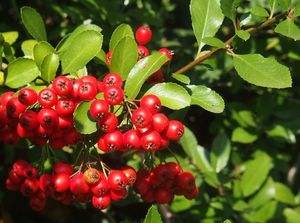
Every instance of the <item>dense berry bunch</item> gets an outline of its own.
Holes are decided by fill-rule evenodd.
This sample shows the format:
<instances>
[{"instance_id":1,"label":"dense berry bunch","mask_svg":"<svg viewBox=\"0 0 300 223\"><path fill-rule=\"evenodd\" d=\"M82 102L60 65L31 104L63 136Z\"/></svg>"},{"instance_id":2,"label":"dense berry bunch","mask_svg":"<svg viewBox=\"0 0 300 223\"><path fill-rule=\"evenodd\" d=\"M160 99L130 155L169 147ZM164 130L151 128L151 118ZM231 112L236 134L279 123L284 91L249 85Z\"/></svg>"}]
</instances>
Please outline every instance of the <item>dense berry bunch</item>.
<instances>
[{"instance_id":1,"label":"dense berry bunch","mask_svg":"<svg viewBox=\"0 0 300 223\"><path fill-rule=\"evenodd\" d=\"M148 26L144 25L139 27L136 31L135 36L136 41L138 45L137 47L138 51L138 60L140 60L150 55L150 53L149 49L144 45L147 45L152 39L152 31ZM164 74L162 69L160 69L154 73L148 78L147 83L150 84L154 84L164 82L165 80ZM174 52L166 48L162 48L157 51L162 54L163 54L169 58L171 60L172 60ZM112 51L108 51L106 55L106 62L107 66L111 66L111 60L113 53ZM169 63L168 62L164 65L168 65Z\"/></svg>"},{"instance_id":2,"label":"dense berry bunch","mask_svg":"<svg viewBox=\"0 0 300 223\"><path fill-rule=\"evenodd\" d=\"M198 189L195 184L195 177L189 172L183 172L179 164L172 162L161 164L150 170L142 169L138 171L137 175L137 179L134 185L136 192L140 194L142 199L146 202L152 203L153 202L162 203L160 204L169 203L174 197L174 195L182 195L188 199L192 199L198 195Z\"/></svg>"},{"instance_id":3,"label":"dense berry bunch","mask_svg":"<svg viewBox=\"0 0 300 223\"><path fill-rule=\"evenodd\" d=\"M136 179L136 173L134 169L127 166L122 168L122 170L110 170L107 175L103 172L94 168L87 168L84 172L78 171L74 173L74 168L70 165L62 162L58 162L53 165L53 169L51 174L45 173L38 177L38 171L26 161L22 160L19 160L14 163L12 168L9 173L9 177L6 181L6 186L8 190L16 191L19 190L23 196L28 197L30 206L34 211L40 211L44 209L48 197L67 205L77 202L85 203L92 201L93 206L98 209L105 209L109 206L111 202L123 199L127 194L127 185L132 186Z\"/></svg>"}]
</instances>

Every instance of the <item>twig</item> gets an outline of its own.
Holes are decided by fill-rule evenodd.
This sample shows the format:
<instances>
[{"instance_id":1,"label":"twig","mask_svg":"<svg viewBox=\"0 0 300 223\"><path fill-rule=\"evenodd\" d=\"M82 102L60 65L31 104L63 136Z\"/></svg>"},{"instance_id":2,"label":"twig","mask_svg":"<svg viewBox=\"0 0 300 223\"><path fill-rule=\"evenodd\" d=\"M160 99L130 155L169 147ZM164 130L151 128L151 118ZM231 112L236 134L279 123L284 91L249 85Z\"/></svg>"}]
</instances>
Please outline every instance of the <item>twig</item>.
<instances>
[{"instance_id":1,"label":"twig","mask_svg":"<svg viewBox=\"0 0 300 223\"><path fill-rule=\"evenodd\" d=\"M174 72L175 73L180 73L178 74L184 73L189 70L193 68L193 67L211 57L215 54L225 49L223 48L216 48L212 50L197 58L193 61L185 66ZM245 30L246 32L250 33L254 33L266 27L276 23L289 14L289 12L284 12L286 13L283 13L271 18L269 18L262 23L258 26L256 27L252 27ZM234 35L225 42L226 47L227 46L230 46L235 38L237 36L235 35Z\"/></svg>"},{"instance_id":2,"label":"twig","mask_svg":"<svg viewBox=\"0 0 300 223\"><path fill-rule=\"evenodd\" d=\"M172 213L165 205L159 204L158 203L158 208L162 216L164 221L163 222L167 223L171 223L171 219L173 218L173 214Z\"/></svg>"}]
</instances>

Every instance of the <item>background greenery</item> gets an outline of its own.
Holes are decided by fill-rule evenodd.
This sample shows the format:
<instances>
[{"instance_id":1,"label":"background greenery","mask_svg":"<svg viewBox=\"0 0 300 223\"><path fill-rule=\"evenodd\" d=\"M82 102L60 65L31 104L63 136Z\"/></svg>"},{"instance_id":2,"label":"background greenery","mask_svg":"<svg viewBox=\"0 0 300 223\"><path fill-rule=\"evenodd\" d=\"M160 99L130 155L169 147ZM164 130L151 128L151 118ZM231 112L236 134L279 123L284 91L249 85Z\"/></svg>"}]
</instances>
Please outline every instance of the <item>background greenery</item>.
<instances>
[{"instance_id":1,"label":"background greenery","mask_svg":"<svg viewBox=\"0 0 300 223\"><path fill-rule=\"evenodd\" d=\"M275 25L256 33L246 41L236 40L233 44L235 54L259 53L266 57L273 56L281 63L289 66L293 80L293 87L281 90L258 87L250 84L241 79L233 68L231 57L222 52L198 65L184 74L189 76L193 84L203 84L217 91L223 98L226 104L224 112L220 114L214 114L194 106L174 112L172 116L184 119L184 123L189 128L181 142L184 150L178 146L175 150L181 163L185 169L191 169L197 176L197 183L200 187L200 196L195 200L189 201L177 197L168 208L173 215L171 222L222 222L227 218L235 222L261 222L300 223L300 150L299 146L300 120L299 79L298 75L300 68L300 46L298 42L274 32ZM175 71L194 59L198 49L192 28L189 7L190 1L153 0L149 1L135 0L68 0L64 1L46 0L34 0L28 1L6 0L0 2L0 32L18 31L19 37L13 45L15 52L7 53L4 63L14 59L14 55L19 56L23 55L21 48L22 41L30 38L21 23L19 10L24 4L37 9L46 23L49 42L56 45L62 37L83 23L91 22L100 26L104 35L103 50L108 51L109 38L116 27L122 23L130 24L134 30L142 24L147 23L154 32L154 38L149 47L151 49L166 47L174 50L175 54L170 70ZM6 191L3 184L8 169L14 160L23 157L33 160L40 155L39 151L30 150L20 143L17 148L1 145L1 209L2 217L7 222L111 222L141 222L150 206L130 197L124 201L114 204L107 213L102 213L89 206L75 206L67 207L51 201L47 205L47 210L41 213L33 213L29 208L26 200L20 194ZM254 0L250 1L240 1L236 17L242 21L252 15L247 24L249 26L263 22L268 15L273 1ZM235 30L230 19L226 18L216 36L222 40L226 40L234 34ZM283 3L275 6L275 15L290 7L289 1L277 1L288 3L287 8ZM88 72L101 74L106 71L99 66L91 66ZM300 33L296 33L293 39L299 39ZM294 23L300 24L296 17ZM160 207L161 211L166 209Z\"/></svg>"}]
</instances>

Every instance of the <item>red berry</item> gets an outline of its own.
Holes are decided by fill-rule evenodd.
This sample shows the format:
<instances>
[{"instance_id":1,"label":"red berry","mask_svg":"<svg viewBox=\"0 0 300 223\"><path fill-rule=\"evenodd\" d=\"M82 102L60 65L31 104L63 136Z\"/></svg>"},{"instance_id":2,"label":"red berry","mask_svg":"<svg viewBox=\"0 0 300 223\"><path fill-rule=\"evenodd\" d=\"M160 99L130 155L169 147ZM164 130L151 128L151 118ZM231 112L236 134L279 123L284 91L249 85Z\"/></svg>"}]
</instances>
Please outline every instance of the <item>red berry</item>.
<instances>
[{"instance_id":1,"label":"red berry","mask_svg":"<svg viewBox=\"0 0 300 223\"><path fill-rule=\"evenodd\" d=\"M40 190L47 194L49 194L53 184L52 183L52 176L49 174L43 174L39 179L39 184Z\"/></svg>"},{"instance_id":2,"label":"red berry","mask_svg":"<svg viewBox=\"0 0 300 223\"><path fill-rule=\"evenodd\" d=\"M57 101L57 95L54 90L47 88L46 88L39 92L38 97L38 101L41 106L46 107L51 107L55 105L56 105Z\"/></svg>"},{"instance_id":3,"label":"red berry","mask_svg":"<svg viewBox=\"0 0 300 223\"><path fill-rule=\"evenodd\" d=\"M118 120L117 116L113 113L109 113L111 112L107 113L98 121L98 125L99 127L102 131L107 133L112 132L117 128L118 124Z\"/></svg>"},{"instance_id":4,"label":"red berry","mask_svg":"<svg viewBox=\"0 0 300 223\"><path fill-rule=\"evenodd\" d=\"M104 137L100 137L97 142L98 149L104 152L110 152L110 150L107 146L106 148L106 144L104 142Z\"/></svg>"},{"instance_id":5,"label":"red berry","mask_svg":"<svg viewBox=\"0 0 300 223\"><path fill-rule=\"evenodd\" d=\"M57 162L53 165L53 174L57 174L64 173L70 176L71 175L73 174L74 170L72 166L68 164L61 161Z\"/></svg>"},{"instance_id":6,"label":"red berry","mask_svg":"<svg viewBox=\"0 0 300 223\"><path fill-rule=\"evenodd\" d=\"M144 107L140 107L133 111L132 116L132 123L138 128L142 128L149 127L151 125L152 115L150 111L146 108Z\"/></svg>"},{"instance_id":7,"label":"red berry","mask_svg":"<svg viewBox=\"0 0 300 223\"><path fill-rule=\"evenodd\" d=\"M97 86L98 92L104 92L106 87L106 86L102 81L98 81Z\"/></svg>"},{"instance_id":8,"label":"red berry","mask_svg":"<svg viewBox=\"0 0 300 223\"><path fill-rule=\"evenodd\" d=\"M30 165L28 165L28 166L24 168L24 176L29 179L35 179L37 176L37 169Z\"/></svg>"},{"instance_id":9,"label":"red berry","mask_svg":"<svg viewBox=\"0 0 300 223\"><path fill-rule=\"evenodd\" d=\"M97 93L97 87L95 87L92 83L88 82L80 82L79 84L79 88L78 95L80 99L86 101L90 101L94 99L96 97Z\"/></svg>"},{"instance_id":10,"label":"red berry","mask_svg":"<svg viewBox=\"0 0 300 223\"><path fill-rule=\"evenodd\" d=\"M117 130L116 131L109 133L107 133L104 137L104 143L106 150L110 151L119 150L122 148L123 144L123 137L121 132Z\"/></svg>"},{"instance_id":11,"label":"red berry","mask_svg":"<svg viewBox=\"0 0 300 223\"><path fill-rule=\"evenodd\" d=\"M124 166L126 167L122 167L121 171L122 169L122 171L126 176L128 180L128 184L132 186L135 182L137 177L136 175L136 171L131 167L129 166Z\"/></svg>"},{"instance_id":12,"label":"red berry","mask_svg":"<svg viewBox=\"0 0 300 223\"><path fill-rule=\"evenodd\" d=\"M73 101L69 99L59 99L56 104L55 109L58 115L63 117L72 115L75 109L75 105L74 101Z\"/></svg>"},{"instance_id":13,"label":"red berry","mask_svg":"<svg viewBox=\"0 0 300 223\"><path fill-rule=\"evenodd\" d=\"M178 164L174 162L169 162L165 164L168 170L168 178L171 179L175 179L176 177L182 170L179 164Z\"/></svg>"},{"instance_id":14,"label":"red berry","mask_svg":"<svg viewBox=\"0 0 300 223\"><path fill-rule=\"evenodd\" d=\"M9 119L8 119L6 110L5 109L1 109L3 110L0 110L0 128L4 127L7 123L8 124Z\"/></svg>"},{"instance_id":15,"label":"red berry","mask_svg":"<svg viewBox=\"0 0 300 223\"><path fill-rule=\"evenodd\" d=\"M30 197L29 201L29 205L33 211L41 211L45 208L46 202L46 198L42 199L36 195L35 195L31 197Z\"/></svg>"},{"instance_id":16,"label":"red berry","mask_svg":"<svg viewBox=\"0 0 300 223\"><path fill-rule=\"evenodd\" d=\"M149 54L149 51L145 46L139 45L137 49L138 49L138 60L139 60L145 57L149 56L150 52Z\"/></svg>"},{"instance_id":17,"label":"red berry","mask_svg":"<svg viewBox=\"0 0 300 223\"><path fill-rule=\"evenodd\" d=\"M104 97L108 104L109 103L111 105L115 105L119 104L123 101L124 97L124 93L120 86L111 86L109 87L107 87L104 92Z\"/></svg>"},{"instance_id":18,"label":"red berry","mask_svg":"<svg viewBox=\"0 0 300 223\"><path fill-rule=\"evenodd\" d=\"M154 73L148 78L146 82L149 84L155 84L164 82L165 80L163 73L164 72L160 69Z\"/></svg>"},{"instance_id":19,"label":"red berry","mask_svg":"<svg viewBox=\"0 0 300 223\"><path fill-rule=\"evenodd\" d=\"M145 107L145 108L149 109L149 111L153 114L155 114L160 111L161 107L161 102L159 98L157 96L150 94L151 95L147 95L142 98L140 104L141 107Z\"/></svg>"},{"instance_id":20,"label":"red berry","mask_svg":"<svg viewBox=\"0 0 300 223\"><path fill-rule=\"evenodd\" d=\"M95 184L91 187L91 192L96 196L102 196L106 194L109 190L109 186L108 182L106 178L103 178L100 180Z\"/></svg>"},{"instance_id":21,"label":"red berry","mask_svg":"<svg viewBox=\"0 0 300 223\"><path fill-rule=\"evenodd\" d=\"M37 94L35 90L28 88L24 88L20 90L18 96L19 101L23 104L27 106L33 105L37 100Z\"/></svg>"},{"instance_id":22,"label":"red berry","mask_svg":"<svg viewBox=\"0 0 300 223\"><path fill-rule=\"evenodd\" d=\"M68 190L69 190L70 184L70 177L69 175L64 173L59 173L61 174L54 175L52 179L54 186L55 190L58 192L64 192Z\"/></svg>"},{"instance_id":23,"label":"red berry","mask_svg":"<svg viewBox=\"0 0 300 223\"><path fill-rule=\"evenodd\" d=\"M171 140L177 140L181 138L183 136L184 132L184 127L182 123L176 120L170 120L169 123L168 128L167 128L165 133L166 137L170 139Z\"/></svg>"},{"instance_id":24,"label":"red berry","mask_svg":"<svg viewBox=\"0 0 300 223\"><path fill-rule=\"evenodd\" d=\"M103 179L104 178L104 174L99 172L97 169L93 168L89 168L86 170L85 171L83 177L84 175L84 180L90 185L96 184L98 181Z\"/></svg>"},{"instance_id":25,"label":"red berry","mask_svg":"<svg viewBox=\"0 0 300 223\"><path fill-rule=\"evenodd\" d=\"M6 184L6 189L11 191L15 191L19 190L20 185L19 184L15 184L10 178L7 178L5 182Z\"/></svg>"},{"instance_id":26,"label":"red berry","mask_svg":"<svg viewBox=\"0 0 300 223\"><path fill-rule=\"evenodd\" d=\"M32 195L38 191L39 187L39 183L37 179L26 179L23 184L22 184L20 188L20 192L21 192L23 196L28 197L32 196Z\"/></svg>"},{"instance_id":27,"label":"red berry","mask_svg":"<svg viewBox=\"0 0 300 223\"><path fill-rule=\"evenodd\" d=\"M149 203L153 203L155 201L154 196L154 191L152 190L150 190L145 193L141 195L141 197L145 202Z\"/></svg>"},{"instance_id":28,"label":"red berry","mask_svg":"<svg viewBox=\"0 0 300 223\"><path fill-rule=\"evenodd\" d=\"M73 85L72 81L68 78L64 76L58 76L53 80L52 87L56 93L57 95L64 96L68 96L72 95L73 91Z\"/></svg>"},{"instance_id":29,"label":"red berry","mask_svg":"<svg viewBox=\"0 0 300 223\"><path fill-rule=\"evenodd\" d=\"M26 106L23 105L18 99L19 98L12 98L8 100L6 104L6 108L7 116L11 118L18 118L21 113L26 109Z\"/></svg>"},{"instance_id":30,"label":"red berry","mask_svg":"<svg viewBox=\"0 0 300 223\"><path fill-rule=\"evenodd\" d=\"M91 117L95 120L99 120L109 111L109 107L108 103L104 100L97 100L93 101L90 107L90 112L89 110Z\"/></svg>"},{"instance_id":31,"label":"red berry","mask_svg":"<svg viewBox=\"0 0 300 223\"><path fill-rule=\"evenodd\" d=\"M171 202L171 201L174 197L174 194L169 190L165 188L159 188L155 190L154 195L155 201L160 204L165 204Z\"/></svg>"},{"instance_id":32,"label":"red berry","mask_svg":"<svg viewBox=\"0 0 300 223\"><path fill-rule=\"evenodd\" d=\"M6 107L8 101L12 98L14 97L12 96L16 93L12 91L8 91L8 92L3 93L0 98L0 103L2 107Z\"/></svg>"},{"instance_id":33,"label":"red berry","mask_svg":"<svg viewBox=\"0 0 300 223\"><path fill-rule=\"evenodd\" d=\"M11 170L10 170L9 174L9 178L12 182L12 183L16 184L20 184L23 183L24 179L25 181L25 177L21 175L22 176L18 175L13 169Z\"/></svg>"},{"instance_id":34,"label":"red berry","mask_svg":"<svg viewBox=\"0 0 300 223\"><path fill-rule=\"evenodd\" d=\"M32 130L38 127L39 123L38 120L38 116L36 112L30 110L26 110L25 112L21 114L20 119L19 121L21 126L26 130Z\"/></svg>"},{"instance_id":35,"label":"red berry","mask_svg":"<svg viewBox=\"0 0 300 223\"><path fill-rule=\"evenodd\" d=\"M84 194L89 192L89 186L84 179L83 174L79 173L72 177L70 184L70 189L73 194Z\"/></svg>"},{"instance_id":36,"label":"red berry","mask_svg":"<svg viewBox=\"0 0 300 223\"><path fill-rule=\"evenodd\" d=\"M58 123L58 119L57 112L51 108L44 108L40 110L38 114L38 120L40 124L41 125L46 128L50 128L56 126Z\"/></svg>"},{"instance_id":37,"label":"red berry","mask_svg":"<svg viewBox=\"0 0 300 223\"><path fill-rule=\"evenodd\" d=\"M169 58L171 61L173 57L173 52L169 50L166 48L162 48L157 51L162 54L163 54Z\"/></svg>"},{"instance_id":38,"label":"red berry","mask_svg":"<svg viewBox=\"0 0 300 223\"><path fill-rule=\"evenodd\" d=\"M87 83L91 83L94 87L95 88L97 89L98 81L95 77L91 75L86 75L88 76L84 76L80 78L81 81Z\"/></svg>"},{"instance_id":39,"label":"red berry","mask_svg":"<svg viewBox=\"0 0 300 223\"><path fill-rule=\"evenodd\" d=\"M195 186L194 188L189 190L185 190L184 194L183 192L184 197L190 200L194 198L199 194L199 190L198 187Z\"/></svg>"},{"instance_id":40,"label":"red berry","mask_svg":"<svg viewBox=\"0 0 300 223\"><path fill-rule=\"evenodd\" d=\"M160 133L164 131L168 126L169 125L169 121L167 117L163 114L161 113L157 113L152 116L152 128L158 132Z\"/></svg>"},{"instance_id":41,"label":"red berry","mask_svg":"<svg viewBox=\"0 0 300 223\"><path fill-rule=\"evenodd\" d=\"M93 196L92 199L92 205L97 209L103 210L104 209L108 208L108 206L109 206L111 202L111 198L109 194L104 194L104 195L97 197L98 196Z\"/></svg>"},{"instance_id":42,"label":"red berry","mask_svg":"<svg viewBox=\"0 0 300 223\"><path fill-rule=\"evenodd\" d=\"M151 186L149 182L144 178L140 179L138 178L134 184L133 186L136 191L142 195L146 193L150 190Z\"/></svg>"},{"instance_id":43,"label":"red berry","mask_svg":"<svg viewBox=\"0 0 300 223\"><path fill-rule=\"evenodd\" d=\"M195 186L195 177L189 172L181 172L177 175L176 180L176 181L179 187L180 187L187 190L189 189L193 189Z\"/></svg>"},{"instance_id":44,"label":"red berry","mask_svg":"<svg viewBox=\"0 0 300 223\"><path fill-rule=\"evenodd\" d=\"M140 135L138 131L134 129L130 129L132 130L128 130L125 134L124 132L123 138L123 142L124 146L127 150L135 149L139 149L140 147Z\"/></svg>"},{"instance_id":45,"label":"red berry","mask_svg":"<svg viewBox=\"0 0 300 223\"><path fill-rule=\"evenodd\" d=\"M120 190L125 189L128 184L128 180L126 176L122 171L118 170L113 170L109 173L108 178L108 182L109 186L112 190L116 190L116 191Z\"/></svg>"},{"instance_id":46,"label":"red berry","mask_svg":"<svg viewBox=\"0 0 300 223\"><path fill-rule=\"evenodd\" d=\"M117 201L122 199L126 197L127 193L127 191L125 187L124 189L116 191L117 190L110 190L110 194L112 202L113 201Z\"/></svg>"},{"instance_id":47,"label":"red berry","mask_svg":"<svg viewBox=\"0 0 300 223\"><path fill-rule=\"evenodd\" d=\"M117 86L122 87L123 84L122 79L119 74L113 73L109 73L107 74L106 74L103 80L103 84L104 83L106 87L111 86Z\"/></svg>"},{"instance_id":48,"label":"red berry","mask_svg":"<svg viewBox=\"0 0 300 223\"><path fill-rule=\"evenodd\" d=\"M151 131L143 134L141 138L141 145L144 150L149 151L154 151L159 149L161 144L161 139L160 134L156 131Z\"/></svg>"},{"instance_id":49,"label":"red berry","mask_svg":"<svg viewBox=\"0 0 300 223\"><path fill-rule=\"evenodd\" d=\"M108 51L108 53L106 55L106 65L109 66L111 65L111 61L112 55L113 54L112 51Z\"/></svg>"},{"instance_id":50,"label":"red berry","mask_svg":"<svg viewBox=\"0 0 300 223\"><path fill-rule=\"evenodd\" d=\"M135 36L137 41L140 45L144 45L150 42L152 38L152 33L151 29L147 26L143 25L144 26L140 26L137 30L135 34Z\"/></svg>"}]
</instances>

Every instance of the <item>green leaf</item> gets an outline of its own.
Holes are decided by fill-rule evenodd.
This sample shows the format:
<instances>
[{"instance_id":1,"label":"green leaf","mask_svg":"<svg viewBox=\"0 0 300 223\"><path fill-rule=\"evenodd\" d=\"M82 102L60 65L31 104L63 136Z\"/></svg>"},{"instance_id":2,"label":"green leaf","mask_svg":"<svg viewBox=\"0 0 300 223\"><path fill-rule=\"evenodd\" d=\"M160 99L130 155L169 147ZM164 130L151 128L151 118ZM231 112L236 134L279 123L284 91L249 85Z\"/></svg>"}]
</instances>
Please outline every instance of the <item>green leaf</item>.
<instances>
[{"instance_id":1,"label":"green leaf","mask_svg":"<svg viewBox=\"0 0 300 223\"><path fill-rule=\"evenodd\" d=\"M91 60L95 57L101 48L103 39L103 36L97 32L92 30L88 30L81 33L75 36L69 46L60 57L62 64L62 70L63 74L74 72L82 68ZM84 43L89 43L87 44L82 44Z\"/></svg>"},{"instance_id":2,"label":"green leaf","mask_svg":"<svg viewBox=\"0 0 300 223\"><path fill-rule=\"evenodd\" d=\"M300 28L296 25L295 24L291 19L287 18L287 19L281 22L276 26L275 31L276 32L289 38L291 38L295 40L300 40Z\"/></svg>"},{"instance_id":3,"label":"green leaf","mask_svg":"<svg viewBox=\"0 0 300 223\"><path fill-rule=\"evenodd\" d=\"M225 133L219 133L214 140L212 146L212 150L210 154L211 162L212 166L216 171L218 174L227 164L230 156L231 148L230 141L226 135Z\"/></svg>"},{"instance_id":4,"label":"green leaf","mask_svg":"<svg viewBox=\"0 0 300 223\"><path fill-rule=\"evenodd\" d=\"M292 2L292 0L277 0L279 4L284 10L288 10L291 6Z\"/></svg>"},{"instance_id":5,"label":"green leaf","mask_svg":"<svg viewBox=\"0 0 300 223\"><path fill-rule=\"evenodd\" d=\"M28 40L24 41L21 45L21 48L25 56L31 59L33 59L33 50L35 46L38 42L35 40Z\"/></svg>"},{"instance_id":6,"label":"green leaf","mask_svg":"<svg viewBox=\"0 0 300 223\"><path fill-rule=\"evenodd\" d=\"M210 46L216 47L219 48L224 48L226 47L224 42L221 40L217 38L213 37L204 37L202 41L206 44Z\"/></svg>"},{"instance_id":7,"label":"green leaf","mask_svg":"<svg viewBox=\"0 0 300 223\"><path fill-rule=\"evenodd\" d=\"M163 223L161 218L160 213L159 213L156 205L152 205L148 210L147 214L143 223Z\"/></svg>"},{"instance_id":8,"label":"green leaf","mask_svg":"<svg viewBox=\"0 0 300 223\"><path fill-rule=\"evenodd\" d=\"M270 220L275 217L277 210L278 212L278 202L274 201L270 201L261 207L260 209L253 212L247 213L244 214L245 219L246 217L247 222L255 222L260 223L271 222Z\"/></svg>"},{"instance_id":9,"label":"green leaf","mask_svg":"<svg viewBox=\"0 0 300 223\"><path fill-rule=\"evenodd\" d=\"M106 65L106 53L101 49L97 54L94 59L96 62L101 64Z\"/></svg>"},{"instance_id":10,"label":"green leaf","mask_svg":"<svg viewBox=\"0 0 300 223\"><path fill-rule=\"evenodd\" d=\"M296 17L300 16L300 1L298 1L297 5L296 3L294 15Z\"/></svg>"},{"instance_id":11,"label":"green leaf","mask_svg":"<svg viewBox=\"0 0 300 223\"><path fill-rule=\"evenodd\" d=\"M211 186L215 188L219 188L220 186L220 182L216 173L217 172L212 171L210 172L204 172L204 173L203 177L205 182Z\"/></svg>"},{"instance_id":12,"label":"green leaf","mask_svg":"<svg viewBox=\"0 0 300 223\"><path fill-rule=\"evenodd\" d=\"M186 84L190 84L190 78L187 76L183 74L179 74L173 73L171 76L171 77L180 82Z\"/></svg>"},{"instance_id":13,"label":"green leaf","mask_svg":"<svg viewBox=\"0 0 300 223\"><path fill-rule=\"evenodd\" d=\"M53 53L46 56L43 61L41 67L41 77L48 82L52 81L55 77L56 76L56 72L59 66L59 59L58 55Z\"/></svg>"},{"instance_id":14,"label":"green leaf","mask_svg":"<svg viewBox=\"0 0 300 223\"><path fill-rule=\"evenodd\" d=\"M42 41L35 45L33 49L33 53L34 59L39 68L40 68L45 57L50 54L54 53L54 49L48 42Z\"/></svg>"},{"instance_id":15,"label":"green leaf","mask_svg":"<svg viewBox=\"0 0 300 223\"><path fill-rule=\"evenodd\" d=\"M276 138L287 141L289 143L296 143L296 137L294 133L289 129L288 129L281 125L275 124L274 125L274 126L266 131L266 132L269 137Z\"/></svg>"},{"instance_id":16,"label":"green leaf","mask_svg":"<svg viewBox=\"0 0 300 223\"><path fill-rule=\"evenodd\" d=\"M242 30L240 30L236 32L236 35L243 40L246 41L250 38L250 33L246 31Z\"/></svg>"},{"instance_id":17,"label":"green leaf","mask_svg":"<svg viewBox=\"0 0 300 223\"><path fill-rule=\"evenodd\" d=\"M223 223L232 223L230 220L226 219Z\"/></svg>"},{"instance_id":18,"label":"green leaf","mask_svg":"<svg viewBox=\"0 0 300 223\"><path fill-rule=\"evenodd\" d=\"M177 84L173 83L159 83L154 85L143 95L153 94L157 96L161 101L163 106L167 107L174 110L178 110L188 106L190 106L191 97L190 96L186 90L181 86Z\"/></svg>"},{"instance_id":19,"label":"green leaf","mask_svg":"<svg viewBox=\"0 0 300 223\"><path fill-rule=\"evenodd\" d=\"M192 131L186 126L185 125L185 130L184 134L180 139L179 141L185 152L190 158L194 158L192 156L192 151L193 151L196 146L197 148L198 143L196 138Z\"/></svg>"},{"instance_id":20,"label":"green leaf","mask_svg":"<svg viewBox=\"0 0 300 223\"><path fill-rule=\"evenodd\" d=\"M270 177L269 177L265 184L262 187L249 202L249 206L255 209L260 207L269 201L274 198L275 194L275 185L273 179Z\"/></svg>"},{"instance_id":21,"label":"green leaf","mask_svg":"<svg viewBox=\"0 0 300 223\"><path fill-rule=\"evenodd\" d=\"M72 32L72 33L64 37L59 43L56 48L56 50L60 57L61 57L61 54L68 49L69 49L74 39L79 35L86 31L94 31L98 33L99 34L101 34L102 29L98 26L93 24L83 24L79 26ZM99 49L100 50L101 46Z\"/></svg>"},{"instance_id":22,"label":"green leaf","mask_svg":"<svg viewBox=\"0 0 300 223\"><path fill-rule=\"evenodd\" d=\"M256 6L251 8L251 13L254 15L261 17L268 17L269 15L268 11L264 8L259 6Z\"/></svg>"},{"instance_id":23,"label":"green leaf","mask_svg":"<svg viewBox=\"0 0 300 223\"><path fill-rule=\"evenodd\" d=\"M241 178L241 186L243 194L246 197L252 194L258 190L262 185L266 179L272 166L272 160L267 154L263 153L261 153L261 155L256 157L256 158L246 163L246 168L244 173L242 177Z\"/></svg>"},{"instance_id":24,"label":"green leaf","mask_svg":"<svg viewBox=\"0 0 300 223\"><path fill-rule=\"evenodd\" d=\"M138 54L137 45L135 41L135 40L130 37L124 37L123 39L119 41L117 45L115 46L111 61L110 71L118 74L123 78L121 79L126 80L128 74L137 62Z\"/></svg>"},{"instance_id":25,"label":"green leaf","mask_svg":"<svg viewBox=\"0 0 300 223\"><path fill-rule=\"evenodd\" d=\"M93 120L92 119L89 114L90 104L91 106L92 101L88 102L82 102L76 109L74 113L74 121L75 127L80 133L85 134L90 134L95 132L98 130L97 126L97 122Z\"/></svg>"},{"instance_id":26,"label":"green leaf","mask_svg":"<svg viewBox=\"0 0 300 223\"><path fill-rule=\"evenodd\" d=\"M141 88L144 83L147 79L149 77L155 72L160 69L161 66L166 63L169 59L164 55L160 53L153 53L153 54L142 59L137 62L128 75L127 80L125 83L124 91L127 96L128 99L132 99L136 97L140 91Z\"/></svg>"},{"instance_id":27,"label":"green leaf","mask_svg":"<svg viewBox=\"0 0 300 223\"><path fill-rule=\"evenodd\" d=\"M197 40L199 47L197 55L199 55L204 45L203 39L206 37L213 37L216 33L221 25L223 21L224 17L221 10L220 5L220 1L218 0L201 0L203 1L195 0L191 0L190 6L190 10L192 22L192 26L194 31L195 36Z\"/></svg>"},{"instance_id":28,"label":"green leaf","mask_svg":"<svg viewBox=\"0 0 300 223\"><path fill-rule=\"evenodd\" d=\"M257 140L258 136L255 134L251 133L243 128L239 127L237 127L233 132L231 138L233 142L237 142L241 143L246 144L252 143Z\"/></svg>"},{"instance_id":29,"label":"green leaf","mask_svg":"<svg viewBox=\"0 0 300 223\"><path fill-rule=\"evenodd\" d=\"M134 34L131 27L127 24L121 24L115 29L111 37L109 44L109 50L112 51L115 49L115 48L123 38L128 37L134 40Z\"/></svg>"},{"instance_id":30,"label":"green leaf","mask_svg":"<svg viewBox=\"0 0 300 223\"><path fill-rule=\"evenodd\" d=\"M19 33L16 31L12 31L10 32L5 32L1 33L4 38L4 41L11 45L14 43L15 43L19 36Z\"/></svg>"},{"instance_id":31,"label":"green leaf","mask_svg":"<svg viewBox=\"0 0 300 223\"><path fill-rule=\"evenodd\" d=\"M215 113L219 113L223 112L225 106L223 98L217 93L209 88L205 86L201 85L195 86L197 85L188 85L187 87L192 91L191 100L191 104L193 105L197 105L203 108L208 111Z\"/></svg>"},{"instance_id":32,"label":"green leaf","mask_svg":"<svg viewBox=\"0 0 300 223\"><path fill-rule=\"evenodd\" d=\"M227 17L232 21L235 23L236 15L236 11L238 6L240 5L241 1L242 0L221 0L221 7L223 14Z\"/></svg>"},{"instance_id":33,"label":"green leaf","mask_svg":"<svg viewBox=\"0 0 300 223\"><path fill-rule=\"evenodd\" d=\"M8 65L8 70L5 85L11 88L17 88L25 85L29 83L39 76L40 72L36 64L33 60L24 58L19 58L14 61Z\"/></svg>"},{"instance_id":34,"label":"green leaf","mask_svg":"<svg viewBox=\"0 0 300 223\"><path fill-rule=\"evenodd\" d=\"M6 59L9 63L13 61L14 59L15 61L15 52L14 48L10 45L8 43L4 42L3 47L3 52Z\"/></svg>"},{"instance_id":35,"label":"green leaf","mask_svg":"<svg viewBox=\"0 0 300 223\"><path fill-rule=\"evenodd\" d=\"M42 18L38 12L34 9L30 7L26 6L25 6L21 8L21 15L22 21L26 29L31 36L37 40L41 41L45 41L47 40L47 36L45 26Z\"/></svg>"},{"instance_id":36,"label":"green leaf","mask_svg":"<svg viewBox=\"0 0 300 223\"><path fill-rule=\"evenodd\" d=\"M232 114L232 118L236 121L237 121L240 126L243 127L247 128L248 127L256 127L256 124L257 126L255 119L256 121L254 114L249 110L239 110L237 111L230 107L229 105L229 110L231 110Z\"/></svg>"},{"instance_id":37,"label":"green leaf","mask_svg":"<svg viewBox=\"0 0 300 223\"><path fill-rule=\"evenodd\" d=\"M288 223L299 223L300 215L300 213L295 210L294 210L290 208L285 208L283 211L284 217L285 215L286 221Z\"/></svg>"},{"instance_id":38,"label":"green leaf","mask_svg":"<svg viewBox=\"0 0 300 223\"><path fill-rule=\"evenodd\" d=\"M277 182L275 184L275 200L291 205L295 205L295 200L294 195L289 187L284 184Z\"/></svg>"},{"instance_id":39,"label":"green leaf","mask_svg":"<svg viewBox=\"0 0 300 223\"><path fill-rule=\"evenodd\" d=\"M291 75L289 69L285 66L279 63L273 58L265 58L259 54L249 54L243 55L233 54L233 64L239 75L243 79L250 83L258 86L274 88L284 88L291 87L292 83Z\"/></svg>"},{"instance_id":40,"label":"green leaf","mask_svg":"<svg viewBox=\"0 0 300 223\"><path fill-rule=\"evenodd\" d=\"M189 200L182 196L176 196L172 202L170 206L172 210L172 211L177 212L184 211L190 209L193 205L197 204L196 203L195 199Z\"/></svg>"}]
</instances>

